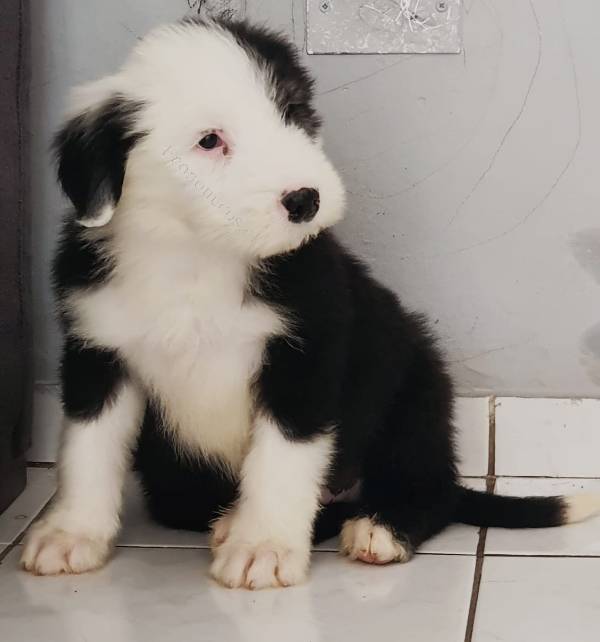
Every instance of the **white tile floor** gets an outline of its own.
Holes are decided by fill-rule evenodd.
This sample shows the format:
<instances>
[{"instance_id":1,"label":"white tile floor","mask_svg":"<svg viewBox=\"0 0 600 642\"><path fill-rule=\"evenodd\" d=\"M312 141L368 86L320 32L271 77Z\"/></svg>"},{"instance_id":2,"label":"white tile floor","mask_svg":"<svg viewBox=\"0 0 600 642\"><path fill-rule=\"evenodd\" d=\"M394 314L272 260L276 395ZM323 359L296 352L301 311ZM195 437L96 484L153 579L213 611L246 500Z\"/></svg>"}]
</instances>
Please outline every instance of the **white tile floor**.
<instances>
[{"instance_id":1,"label":"white tile floor","mask_svg":"<svg viewBox=\"0 0 600 642\"><path fill-rule=\"evenodd\" d=\"M160 640L295 642L409 641L414 642L586 642L600 639L600 518L560 529L512 532L494 528L482 533L468 526L454 526L427 544L410 564L377 568L350 562L336 555L336 540L317 546L310 581L303 586L277 591L252 592L223 590L206 577L210 557L205 536L164 529L149 522L143 510L140 493L132 477L127 487L124 526L113 561L103 570L80 577L36 578L19 571L20 540L25 529L48 501L54 489L54 471L30 467L28 489L0 519L0 638L4 642L52 642ZM496 447L503 476L495 478L496 492L520 495L600 492L600 460L596 468L584 444L596 455L594 426L600 426L600 408L591 403L569 414L570 403L504 399L496 403ZM457 417L465 483L483 490L488 466L488 399L461 400ZM506 476L525 473L524 477Z\"/></svg>"},{"instance_id":2,"label":"white tile floor","mask_svg":"<svg viewBox=\"0 0 600 642\"><path fill-rule=\"evenodd\" d=\"M495 403L496 435L496 471L497 475L522 476L577 477L600 477L600 400L498 398Z\"/></svg>"}]
</instances>

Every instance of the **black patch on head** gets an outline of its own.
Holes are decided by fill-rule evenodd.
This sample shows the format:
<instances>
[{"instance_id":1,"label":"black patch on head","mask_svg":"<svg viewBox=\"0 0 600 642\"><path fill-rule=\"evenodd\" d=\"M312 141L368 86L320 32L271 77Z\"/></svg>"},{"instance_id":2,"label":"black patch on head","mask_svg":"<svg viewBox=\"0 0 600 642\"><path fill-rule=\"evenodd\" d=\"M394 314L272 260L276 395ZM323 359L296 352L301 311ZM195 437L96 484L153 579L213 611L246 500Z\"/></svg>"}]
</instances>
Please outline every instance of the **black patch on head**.
<instances>
[{"instance_id":1,"label":"black patch on head","mask_svg":"<svg viewBox=\"0 0 600 642\"><path fill-rule=\"evenodd\" d=\"M300 62L297 50L291 42L283 35L262 27L251 25L243 21L221 19L216 21L218 25L232 34L238 43L272 82L275 102L286 124L292 124L304 130L312 139L318 134L321 124L321 120L312 104L314 93L314 80L307 70ZM210 23L198 18L185 18L184 23L210 26Z\"/></svg>"},{"instance_id":2,"label":"black patch on head","mask_svg":"<svg viewBox=\"0 0 600 642\"><path fill-rule=\"evenodd\" d=\"M129 151L142 134L132 131L133 120L141 105L116 94L101 104L69 120L58 133L53 145L58 161L58 179L64 191L76 208L78 219L83 222L92 221L97 218L106 204L116 205L121 195L126 163Z\"/></svg>"},{"instance_id":3,"label":"black patch on head","mask_svg":"<svg viewBox=\"0 0 600 642\"><path fill-rule=\"evenodd\" d=\"M79 288L90 288L106 282L110 277L114 268L114 260L108 249L104 240L89 238L94 232L82 227L70 217L65 222L53 263L53 279L55 291L59 303L71 290ZM65 312L61 311L64 322L68 321L65 316Z\"/></svg>"}]
</instances>

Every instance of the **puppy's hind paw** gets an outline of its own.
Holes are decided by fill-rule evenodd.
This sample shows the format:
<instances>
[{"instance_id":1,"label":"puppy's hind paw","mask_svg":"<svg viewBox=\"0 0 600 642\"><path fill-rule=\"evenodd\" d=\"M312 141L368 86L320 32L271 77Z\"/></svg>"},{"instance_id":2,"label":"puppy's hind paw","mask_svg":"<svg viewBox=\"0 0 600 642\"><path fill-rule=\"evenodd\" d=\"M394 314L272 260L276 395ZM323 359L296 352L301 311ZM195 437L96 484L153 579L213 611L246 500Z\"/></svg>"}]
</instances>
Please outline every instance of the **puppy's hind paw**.
<instances>
[{"instance_id":1,"label":"puppy's hind paw","mask_svg":"<svg viewBox=\"0 0 600 642\"><path fill-rule=\"evenodd\" d=\"M413 552L409 544L396 538L387 526L378 524L368 517L350 519L344 523L341 534L341 552L352 559L371 564L386 564L392 562L406 562L411 559Z\"/></svg>"},{"instance_id":2,"label":"puppy's hind paw","mask_svg":"<svg viewBox=\"0 0 600 642\"><path fill-rule=\"evenodd\" d=\"M224 543L228 538L232 523L233 516L233 512L226 512L211 523L210 530L210 546L213 551Z\"/></svg>"}]
</instances>

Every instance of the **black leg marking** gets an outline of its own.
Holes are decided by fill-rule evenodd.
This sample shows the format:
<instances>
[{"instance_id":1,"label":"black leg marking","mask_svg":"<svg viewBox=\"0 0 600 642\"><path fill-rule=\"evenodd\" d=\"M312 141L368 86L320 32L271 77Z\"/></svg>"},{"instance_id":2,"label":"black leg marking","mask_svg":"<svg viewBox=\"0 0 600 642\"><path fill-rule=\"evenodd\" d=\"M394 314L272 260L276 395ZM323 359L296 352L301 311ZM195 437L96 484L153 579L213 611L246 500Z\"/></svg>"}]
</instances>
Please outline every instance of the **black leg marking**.
<instances>
[{"instance_id":1,"label":"black leg marking","mask_svg":"<svg viewBox=\"0 0 600 642\"><path fill-rule=\"evenodd\" d=\"M120 386L126 378L126 371L116 352L112 350L89 347L85 347L81 340L74 338L68 338L65 343L61 365L62 396L65 413L68 417L83 420L90 420L99 415L106 403L110 403L118 391Z\"/></svg>"}]
</instances>

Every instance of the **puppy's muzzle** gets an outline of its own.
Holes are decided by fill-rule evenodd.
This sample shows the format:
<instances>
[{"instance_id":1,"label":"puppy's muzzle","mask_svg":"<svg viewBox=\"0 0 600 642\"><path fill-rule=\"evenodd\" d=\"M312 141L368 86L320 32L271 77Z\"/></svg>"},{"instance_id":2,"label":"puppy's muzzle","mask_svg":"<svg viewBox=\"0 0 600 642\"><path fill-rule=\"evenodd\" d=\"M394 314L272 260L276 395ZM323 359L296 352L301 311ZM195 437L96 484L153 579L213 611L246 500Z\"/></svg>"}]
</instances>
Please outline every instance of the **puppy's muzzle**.
<instances>
[{"instance_id":1,"label":"puppy's muzzle","mask_svg":"<svg viewBox=\"0 0 600 642\"><path fill-rule=\"evenodd\" d=\"M289 220L294 223L299 223L311 221L318 211L320 202L319 193L316 189L310 188L302 188L288 193L283 197L281 202L287 211Z\"/></svg>"}]
</instances>

